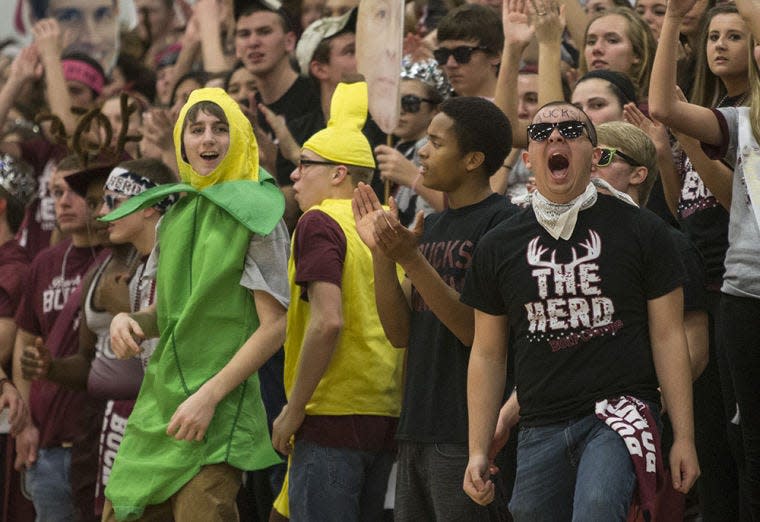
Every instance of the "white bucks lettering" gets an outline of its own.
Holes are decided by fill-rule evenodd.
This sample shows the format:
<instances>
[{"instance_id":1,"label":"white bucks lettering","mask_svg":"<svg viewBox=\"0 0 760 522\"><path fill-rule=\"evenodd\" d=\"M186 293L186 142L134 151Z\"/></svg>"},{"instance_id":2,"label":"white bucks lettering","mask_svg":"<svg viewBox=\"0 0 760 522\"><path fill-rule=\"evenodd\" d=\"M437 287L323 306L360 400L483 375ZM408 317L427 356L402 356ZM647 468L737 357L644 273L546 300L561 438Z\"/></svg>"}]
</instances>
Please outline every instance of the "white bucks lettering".
<instances>
[{"instance_id":1,"label":"white bucks lettering","mask_svg":"<svg viewBox=\"0 0 760 522\"><path fill-rule=\"evenodd\" d=\"M656 473L656 458L657 452L652 427L639 410L638 404L643 404L633 398L622 398L616 402L600 401L596 406L596 412L610 428L617 432L623 439L631 455L642 458L645 464L645 472L650 473Z\"/></svg>"},{"instance_id":2,"label":"white bucks lettering","mask_svg":"<svg viewBox=\"0 0 760 522\"><path fill-rule=\"evenodd\" d=\"M100 439L100 451L102 466L101 471L101 483L103 488L107 485L111 470L125 431L127 424L127 418L120 415L114 411L114 401L108 401L103 423Z\"/></svg>"},{"instance_id":3,"label":"white bucks lettering","mask_svg":"<svg viewBox=\"0 0 760 522\"><path fill-rule=\"evenodd\" d=\"M540 244L538 236L529 243L526 255L527 263L534 268L531 273L538 287L539 300L525 304L529 322L529 330L533 341L547 340L555 352L608 333L614 333L622 327L622 322L612 320L615 309L612 301L603 295L598 285L601 281L599 274L599 266L595 261L601 256L602 244L599 234L591 229L589 239L578 245L586 253L579 255L576 247L571 247L572 259L569 263L557 262L557 250L550 251ZM544 336L548 331L553 333Z\"/></svg>"},{"instance_id":4,"label":"white bucks lettering","mask_svg":"<svg viewBox=\"0 0 760 522\"><path fill-rule=\"evenodd\" d=\"M81 282L81 277L77 274L75 277L67 279L60 276L57 276L53 279L48 288L44 290L42 295L43 299L42 303L43 315L52 311L58 311L62 310L69 296L73 291Z\"/></svg>"}]
</instances>

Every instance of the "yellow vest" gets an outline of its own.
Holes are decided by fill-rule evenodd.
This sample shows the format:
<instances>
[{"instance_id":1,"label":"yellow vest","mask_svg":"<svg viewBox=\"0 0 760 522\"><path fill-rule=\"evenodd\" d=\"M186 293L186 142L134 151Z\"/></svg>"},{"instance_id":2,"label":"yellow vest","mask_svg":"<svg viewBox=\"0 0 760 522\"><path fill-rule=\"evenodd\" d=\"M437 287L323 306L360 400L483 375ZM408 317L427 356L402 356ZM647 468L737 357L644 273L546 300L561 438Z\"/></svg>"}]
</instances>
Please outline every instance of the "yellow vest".
<instances>
[{"instance_id":1,"label":"yellow vest","mask_svg":"<svg viewBox=\"0 0 760 522\"><path fill-rule=\"evenodd\" d=\"M357 234L350 199L327 199L307 212L320 210L336 221L345 235L347 244L341 283L341 293L343 328L338 338L337 345L328 367L306 407L306 415L350 415L354 414L392 416L400 414L403 350L394 348L386 338L377 313L375 300L373 266L370 251ZM285 389L288 396L294 384L304 338L310 318L310 303L300 298L301 289L295 282L295 261L291 251L289 263L289 280L292 299L288 310L284 376Z\"/></svg>"}]
</instances>

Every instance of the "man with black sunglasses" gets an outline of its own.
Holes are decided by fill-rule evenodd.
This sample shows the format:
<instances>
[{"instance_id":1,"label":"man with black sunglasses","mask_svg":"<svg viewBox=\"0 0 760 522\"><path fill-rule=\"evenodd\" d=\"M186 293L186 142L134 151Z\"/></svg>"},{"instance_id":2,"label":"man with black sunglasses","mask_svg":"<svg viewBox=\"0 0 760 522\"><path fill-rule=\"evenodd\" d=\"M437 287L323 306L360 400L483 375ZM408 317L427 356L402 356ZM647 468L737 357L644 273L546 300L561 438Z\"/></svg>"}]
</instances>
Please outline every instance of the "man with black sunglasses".
<instances>
[{"instance_id":1,"label":"man with black sunglasses","mask_svg":"<svg viewBox=\"0 0 760 522\"><path fill-rule=\"evenodd\" d=\"M437 34L439 45L434 51L434 57L446 74L455 92L461 96L478 96L492 99L495 94L497 73L504 40L502 22L492 9L477 4L465 4L451 11L439 22Z\"/></svg>"},{"instance_id":2,"label":"man with black sunglasses","mask_svg":"<svg viewBox=\"0 0 760 522\"><path fill-rule=\"evenodd\" d=\"M584 111L564 102L555 102L540 108L528 129L529 145L523 161L534 172L537 188L525 209L490 232L477 246L461 299L475 309L475 334L468 375L470 458L464 481L465 491L479 504L491 503L495 489L488 475L492 440L503 440L519 419L516 483L509 508L515 520L625 520L635 492L640 508L651 513L658 477L662 478L662 456L659 447L659 385L673 428L674 441L669 455L673 488L685 494L700 474L694 444L690 365L683 323L683 296L684 270L666 224L657 217L630 204L628 196L599 194L591 180L592 164L600 161L594 128ZM515 389L502 408L508 336L515 363Z\"/></svg>"}]
</instances>

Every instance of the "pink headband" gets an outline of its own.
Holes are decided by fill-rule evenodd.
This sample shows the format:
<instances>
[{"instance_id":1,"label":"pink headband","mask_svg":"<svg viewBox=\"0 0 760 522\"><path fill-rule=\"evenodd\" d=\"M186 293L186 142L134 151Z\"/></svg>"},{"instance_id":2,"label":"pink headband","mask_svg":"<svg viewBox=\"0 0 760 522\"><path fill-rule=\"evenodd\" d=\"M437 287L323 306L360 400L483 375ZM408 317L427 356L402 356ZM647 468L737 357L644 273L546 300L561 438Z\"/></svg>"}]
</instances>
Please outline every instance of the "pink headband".
<instances>
[{"instance_id":1,"label":"pink headband","mask_svg":"<svg viewBox=\"0 0 760 522\"><path fill-rule=\"evenodd\" d=\"M67 81L77 81L84 84L94 91L97 95L101 94L105 82L101 73L93 66L85 62L77 60L65 59L62 62L64 76Z\"/></svg>"}]
</instances>

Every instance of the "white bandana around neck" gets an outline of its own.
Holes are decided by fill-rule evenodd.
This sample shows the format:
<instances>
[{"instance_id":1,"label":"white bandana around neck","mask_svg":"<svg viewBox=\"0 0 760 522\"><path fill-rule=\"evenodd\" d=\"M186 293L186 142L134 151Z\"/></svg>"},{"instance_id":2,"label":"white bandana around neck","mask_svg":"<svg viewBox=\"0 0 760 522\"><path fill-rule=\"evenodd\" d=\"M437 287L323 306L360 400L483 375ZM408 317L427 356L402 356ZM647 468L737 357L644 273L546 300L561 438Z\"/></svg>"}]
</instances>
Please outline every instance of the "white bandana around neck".
<instances>
[{"instance_id":1,"label":"white bandana around neck","mask_svg":"<svg viewBox=\"0 0 760 522\"><path fill-rule=\"evenodd\" d=\"M531 196L531 205L538 222L555 240L560 238L567 240L571 237L580 211L591 207L597 200L597 190L593 184L589 182L584 193L567 203L562 204L553 202L547 199L536 189Z\"/></svg>"},{"instance_id":2,"label":"white bandana around neck","mask_svg":"<svg viewBox=\"0 0 760 522\"><path fill-rule=\"evenodd\" d=\"M549 201L537 190L530 194L529 202L532 207L537 220L546 231L555 239L561 238L567 240L572 236L579 212L587 209L594 205L597 199L597 187L604 189L613 196L629 204L636 206L631 197L624 193L615 189L607 182L599 178L593 178L583 193L568 203L560 204Z\"/></svg>"}]
</instances>

